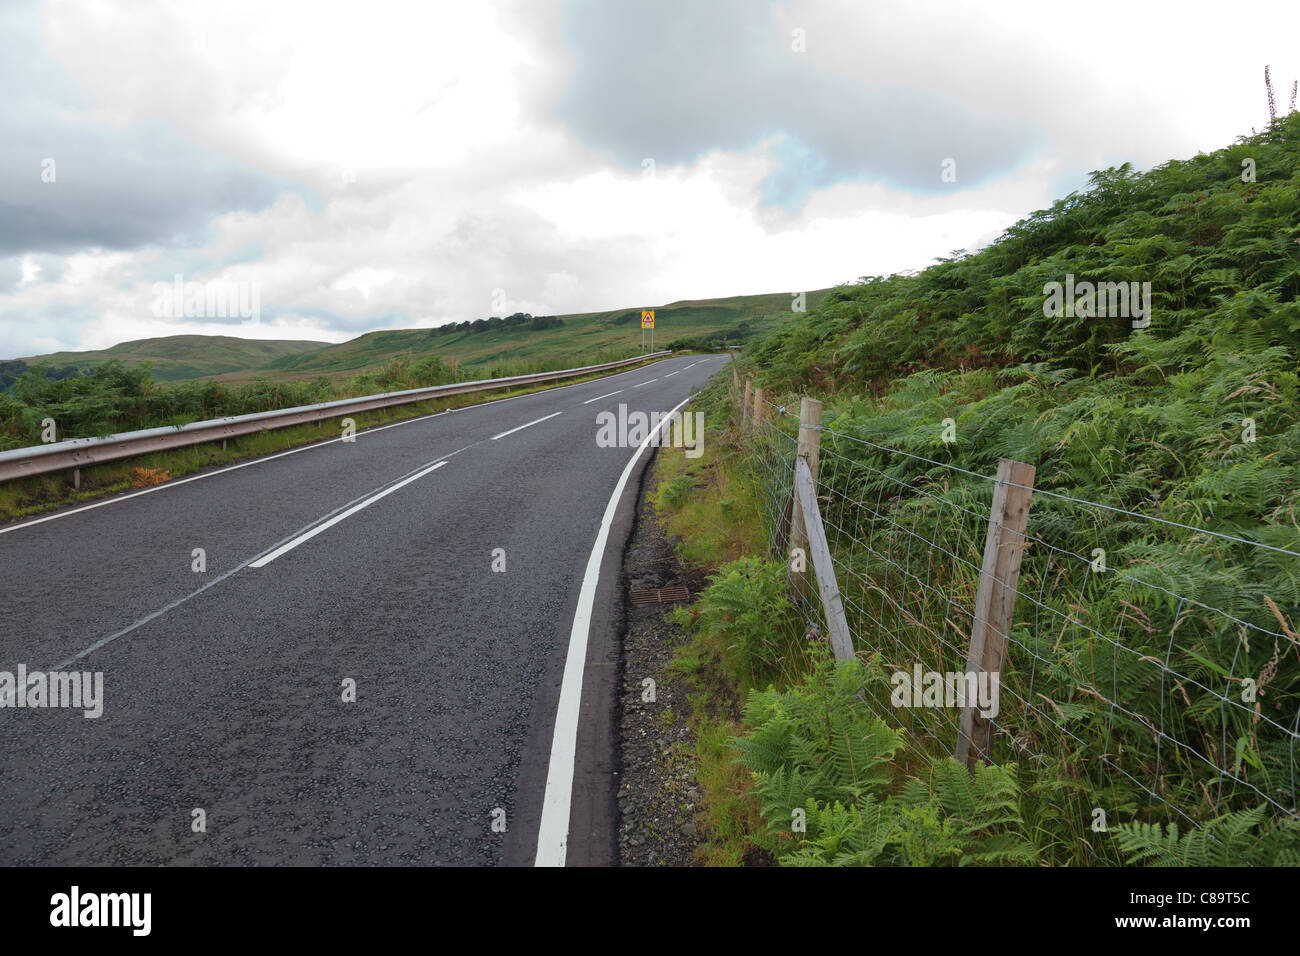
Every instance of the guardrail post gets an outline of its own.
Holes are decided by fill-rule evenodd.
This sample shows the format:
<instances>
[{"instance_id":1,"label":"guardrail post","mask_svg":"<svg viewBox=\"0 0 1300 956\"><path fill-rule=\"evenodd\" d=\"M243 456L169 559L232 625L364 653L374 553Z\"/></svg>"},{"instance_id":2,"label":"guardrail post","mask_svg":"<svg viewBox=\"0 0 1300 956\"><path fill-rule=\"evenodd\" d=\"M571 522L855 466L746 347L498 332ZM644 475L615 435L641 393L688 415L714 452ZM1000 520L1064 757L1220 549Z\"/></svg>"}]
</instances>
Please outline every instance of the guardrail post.
<instances>
[{"instance_id":1,"label":"guardrail post","mask_svg":"<svg viewBox=\"0 0 1300 956\"><path fill-rule=\"evenodd\" d=\"M80 485L80 468L72 468L69 472L69 477L72 483L74 492L79 491Z\"/></svg>"},{"instance_id":2,"label":"guardrail post","mask_svg":"<svg viewBox=\"0 0 1300 956\"><path fill-rule=\"evenodd\" d=\"M1012 626L1018 579L1026 541L1025 534L1035 474L1034 466L1002 458L999 463L974 612L966 669L967 674L986 675L992 689L1000 686L1007 637ZM991 720L983 716L973 701L963 708L959 726L956 758L972 769L979 760L988 761L992 730Z\"/></svg>"},{"instance_id":3,"label":"guardrail post","mask_svg":"<svg viewBox=\"0 0 1300 956\"><path fill-rule=\"evenodd\" d=\"M808 591L808 573L807 569L809 544L806 519L796 491L792 491L792 503L788 560L787 591L792 600L801 601L806 598ZM814 488L818 472L820 431L822 419L822 402L805 396L801 401L796 466L800 459L807 461Z\"/></svg>"}]
</instances>

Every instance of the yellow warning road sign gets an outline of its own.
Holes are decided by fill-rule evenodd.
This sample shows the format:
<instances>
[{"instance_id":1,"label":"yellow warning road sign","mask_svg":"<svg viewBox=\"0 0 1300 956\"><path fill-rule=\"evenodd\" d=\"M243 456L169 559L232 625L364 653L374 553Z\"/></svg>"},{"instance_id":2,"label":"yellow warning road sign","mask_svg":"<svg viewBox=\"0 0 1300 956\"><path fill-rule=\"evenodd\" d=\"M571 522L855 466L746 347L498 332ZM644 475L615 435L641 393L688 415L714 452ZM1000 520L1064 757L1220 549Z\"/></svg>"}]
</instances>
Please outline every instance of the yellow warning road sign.
<instances>
[{"instance_id":1,"label":"yellow warning road sign","mask_svg":"<svg viewBox=\"0 0 1300 956\"><path fill-rule=\"evenodd\" d=\"M653 329L655 326L655 310L643 310L641 314L641 324L643 329Z\"/></svg>"}]
</instances>

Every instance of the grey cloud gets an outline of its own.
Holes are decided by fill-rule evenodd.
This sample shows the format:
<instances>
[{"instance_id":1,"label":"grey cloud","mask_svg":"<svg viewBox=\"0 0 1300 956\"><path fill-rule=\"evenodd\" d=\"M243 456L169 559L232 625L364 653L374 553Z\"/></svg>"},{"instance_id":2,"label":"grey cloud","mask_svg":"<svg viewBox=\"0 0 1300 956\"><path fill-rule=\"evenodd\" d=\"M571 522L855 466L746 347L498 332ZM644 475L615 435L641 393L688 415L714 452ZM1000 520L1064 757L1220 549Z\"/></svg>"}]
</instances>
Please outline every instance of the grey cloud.
<instances>
[{"instance_id":1,"label":"grey cloud","mask_svg":"<svg viewBox=\"0 0 1300 956\"><path fill-rule=\"evenodd\" d=\"M237 209L261 209L273 202L280 187L270 178L199 149L159 125L137 124L124 128L96 125L87 118L91 103L42 51L38 11L33 3L0 6L0 87L7 93L0 103L0 255L39 251L66 252L93 246L123 250L151 243L200 237L213 215ZM54 182L42 181L45 159L53 159Z\"/></svg>"},{"instance_id":2,"label":"grey cloud","mask_svg":"<svg viewBox=\"0 0 1300 956\"><path fill-rule=\"evenodd\" d=\"M16 290L22 278L21 260L17 257L0 259L0 295Z\"/></svg>"},{"instance_id":3,"label":"grey cloud","mask_svg":"<svg viewBox=\"0 0 1300 956\"><path fill-rule=\"evenodd\" d=\"M23 277L23 258L18 255L0 259L0 296L19 290ZM64 261L61 257L54 255L41 254L30 257L37 270L36 282L56 281L61 277Z\"/></svg>"},{"instance_id":4,"label":"grey cloud","mask_svg":"<svg viewBox=\"0 0 1300 956\"><path fill-rule=\"evenodd\" d=\"M786 137L777 154L782 166L765 185L766 201L787 206L800 203L808 190L847 180L870 179L913 190L938 191L941 160L956 157L962 186L973 186L1014 166L1029 153L1035 136L1029 128L970 114L959 102L900 85L864 85L817 71L812 55L791 52L791 37L771 19L769 6L740 0L603 3L593 0L573 0L566 9L564 32L575 57L575 80L559 106L559 115L586 144L608 151L618 162L637 168L646 156L660 163L688 163L711 149L742 150L775 135ZM815 36L809 42L837 42L835 37Z\"/></svg>"},{"instance_id":5,"label":"grey cloud","mask_svg":"<svg viewBox=\"0 0 1300 956\"><path fill-rule=\"evenodd\" d=\"M52 349L32 346L33 338L53 339L61 344L58 350L73 347L78 340L80 328L97 317L93 309L81 304L51 303L40 307L39 314L19 313L12 310L0 312L0 360L42 354Z\"/></svg>"},{"instance_id":6,"label":"grey cloud","mask_svg":"<svg viewBox=\"0 0 1300 956\"><path fill-rule=\"evenodd\" d=\"M263 323L272 323L279 319L300 317L320 320L329 332L344 332L354 336L385 327L410 322L410 316L404 312L368 313L357 317L347 316L333 310L314 307L262 307L262 319ZM300 337L311 338L313 333L305 333ZM239 335L237 327L231 334ZM299 337L295 334L287 337Z\"/></svg>"}]
</instances>

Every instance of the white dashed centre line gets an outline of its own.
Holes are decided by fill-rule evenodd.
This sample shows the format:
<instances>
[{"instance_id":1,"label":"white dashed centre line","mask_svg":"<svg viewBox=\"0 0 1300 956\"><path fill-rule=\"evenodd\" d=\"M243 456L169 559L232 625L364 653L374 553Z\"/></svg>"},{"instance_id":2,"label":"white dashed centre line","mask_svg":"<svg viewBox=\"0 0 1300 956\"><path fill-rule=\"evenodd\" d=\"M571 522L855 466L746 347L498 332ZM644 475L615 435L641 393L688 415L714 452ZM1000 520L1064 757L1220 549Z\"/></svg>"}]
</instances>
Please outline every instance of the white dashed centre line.
<instances>
[{"instance_id":1,"label":"white dashed centre line","mask_svg":"<svg viewBox=\"0 0 1300 956\"><path fill-rule=\"evenodd\" d=\"M562 414L562 411L551 414L492 436L491 440L494 441L541 422Z\"/></svg>"},{"instance_id":2,"label":"white dashed centre line","mask_svg":"<svg viewBox=\"0 0 1300 956\"><path fill-rule=\"evenodd\" d=\"M248 565L252 568L262 568L284 554L333 526L408 484L444 466L447 462L442 460L389 487L315 527Z\"/></svg>"}]
</instances>

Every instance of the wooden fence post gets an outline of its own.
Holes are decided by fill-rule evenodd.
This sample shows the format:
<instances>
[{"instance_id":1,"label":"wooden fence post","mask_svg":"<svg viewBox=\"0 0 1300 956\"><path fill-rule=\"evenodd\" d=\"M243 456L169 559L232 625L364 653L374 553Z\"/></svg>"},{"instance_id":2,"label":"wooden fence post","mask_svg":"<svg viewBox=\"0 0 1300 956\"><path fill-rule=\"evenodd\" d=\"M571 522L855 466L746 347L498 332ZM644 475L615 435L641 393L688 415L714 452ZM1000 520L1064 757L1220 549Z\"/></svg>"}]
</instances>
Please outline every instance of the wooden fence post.
<instances>
[{"instance_id":1,"label":"wooden fence post","mask_svg":"<svg viewBox=\"0 0 1300 956\"><path fill-rule=\"evenodd\" d=\"M797 456L807 458L809 466L814 482L818 476L819 451L823 408L821 401L805 397L801 398Z\"/></svg>"},{"instance_id":2,"label":"wooden fence post","mask_svg":"<svg viewBox=\"0 0 1300 956\"><path fill-rule=\"evenodd\" d=\"M845 660L853 657L855 653L834 571L834 566L821 518L816 493L816 485L806 458L796 458L795 486L796 510L801 517L821 599L830 642L836 660Z\"/></svg>"},{"instance_id":3,"label":"wooden fence post","mask_svg":"<svg viewBox=\"0 0 1300 956\"><path fill-rule=\"evenodd\" d=\"M787 557L787 592L791 599L797 601L805 600L808 593L808 556L809 542L805 517L802 509L799 505L797 491L791 490L790 531ZM815 487L818 469L820 433L819 429L822 419L822 402L804 396L800 405L800 421L796 462L801 458L808 462L809 470ZM796 557L794 549L799 549L798 559L802 566L802 570L795 570Z\"/></svg>"},{"instance_id":4,"label":"wooden fence post","mask_svg":"<svg viewBox=\"0 0 1300 956\"><path fill-rule=\"evenodd\" d=\"M736 391L739 392L741 385L740 377L738 369L735 365L734 358L732 362L733 368L733 381Z\"/></svg>"},{"instance_id":5,"label":"wooden fence post","mask_svg":"<svg viewBox=\"0 0 1300 956\"><path fill-rule=\"evenodd\" d=\"M1002 458L999 463L975 606L966 670L967 674L986 675L994 694L999 695L1006 640L1012 626L1018 579L1026 541L1025 534L1035 474L1034 466ZM961 714L956 758L972 769L981 758L987 762L991 743L992 722L979 713L978 701L968 701Z\"/></svg>"},{"instance_id":6,"label":"wooden fence post","mask_svg":"<svg viewBox=\"0 0 1300 956\"><path fill-rule=\"evenodd\" d=\"M742 419L741 423L743 427L747 423L750 411L751 399L751 393L752 385L750 381L746 379L745 383L743 400L742 405Z\"/></svg>"},{"instance_id":7,"label":"wooden fence post","mask_svg":"<svg viewBox=\"0 0 1300 956\"><path fill-rule=\"evenodd\" d=\"M754 393L753 420L755 427L765 419L765 410L764 389L755 386Z\"/></svg>"}]
</instances>

